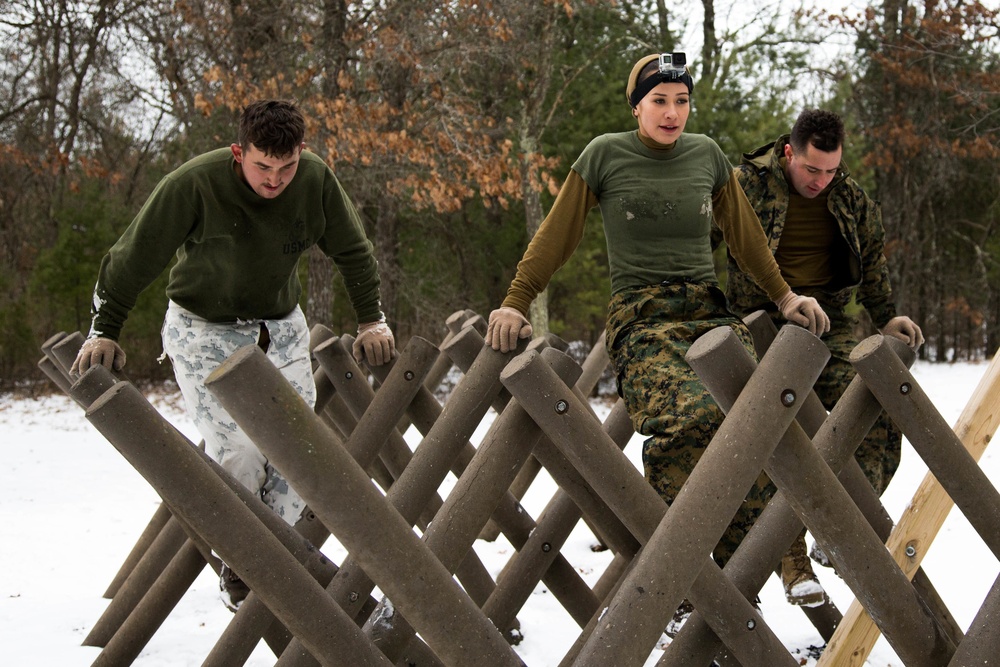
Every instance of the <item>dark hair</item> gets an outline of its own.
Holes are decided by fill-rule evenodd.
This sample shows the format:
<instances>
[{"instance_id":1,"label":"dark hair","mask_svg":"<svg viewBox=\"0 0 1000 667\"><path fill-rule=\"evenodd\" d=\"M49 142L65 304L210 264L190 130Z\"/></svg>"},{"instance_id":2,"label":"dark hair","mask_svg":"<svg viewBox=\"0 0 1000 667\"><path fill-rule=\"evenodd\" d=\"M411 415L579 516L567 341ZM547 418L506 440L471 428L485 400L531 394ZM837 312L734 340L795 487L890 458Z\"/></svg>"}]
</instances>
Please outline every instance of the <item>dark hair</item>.
<instances>
[{"instance_id":1,"label":"dark hair","mask_svg":"<svg viewBox=\"0 0 1000 667\"><path fill-rule=\"evenodd\" d=\"M258 100L246 106L240 116L238 136L238 143L245 151L251 144L266 155L282 157L292 154L302 143L305 132L304 118L294 102L281 100Z\"/></svg>"},{"instance_id":2,"label":"dark hair","mask_svg":"<svg viewBox=\"0 0 1000 667\"><path fill-rule=\"evenodd\" d=\"M843 121L836 113L819 109L806 109L799 115L792 128L789 142L795 151L802 152L806 150L807 143L824 152L832 152L843 145L845 134Z\"/></svg>"}]
</instances>

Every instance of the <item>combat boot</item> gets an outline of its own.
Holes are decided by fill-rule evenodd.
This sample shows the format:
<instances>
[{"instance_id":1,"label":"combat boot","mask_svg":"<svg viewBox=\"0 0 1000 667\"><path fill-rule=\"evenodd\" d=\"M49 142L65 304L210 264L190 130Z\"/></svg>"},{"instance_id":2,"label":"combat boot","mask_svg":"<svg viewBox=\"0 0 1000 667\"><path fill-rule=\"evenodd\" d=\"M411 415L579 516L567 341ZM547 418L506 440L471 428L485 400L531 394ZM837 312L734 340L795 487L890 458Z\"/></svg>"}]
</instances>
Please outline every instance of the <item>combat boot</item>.
<instances>
[{"instance_id":1,"label":"combat boot","mask_svg":"<svg viewBox=\"0 0 1000 667\"><path fill-rule=\"evenodd\" d=\"M826 593L812 569L810 560L806 553L804 536L799 536L782 559L781 564L781 577L786 599L792 605L812 607L819 606L827 602L828 598Z\"/></svg>"}]
</instances>

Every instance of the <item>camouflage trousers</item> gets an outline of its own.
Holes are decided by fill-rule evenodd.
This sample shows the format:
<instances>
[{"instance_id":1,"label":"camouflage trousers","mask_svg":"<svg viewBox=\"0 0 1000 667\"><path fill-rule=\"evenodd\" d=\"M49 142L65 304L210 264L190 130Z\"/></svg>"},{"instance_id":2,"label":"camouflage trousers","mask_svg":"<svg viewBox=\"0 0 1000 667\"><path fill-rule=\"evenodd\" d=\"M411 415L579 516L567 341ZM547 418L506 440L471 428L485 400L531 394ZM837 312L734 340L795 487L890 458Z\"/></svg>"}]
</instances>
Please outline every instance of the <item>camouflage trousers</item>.
<instances>
[{"instance_id":1,"label":"camouflage trousers","mask_svg":"<svg viewBox=\"0 0 1000 667\"><path fill-rule=\"evenodd\" d=\"M176 379L186 404L187 412L205 441L207 454L249 490L259 495L265 503L288 523L294 525L300 516L305 503L283 477L268 461L205 386L206 377L239 348L248 345L257 345L265 326L270 340L265 354L310 406L315 404L315 391L309 349L309 333L304 315L298 307L284 319L243 321L232 323L211 323L170 301L161 333L165 352L171 361Z\"/></svg>"},{"instance_id":2,"label":"camouflage trousers","mask_svg":"<svg viewBox=\"0 0 1000 667\"><path fill-rule=\"evenodd\" d=\"M831 357L816 383L814 388L824 407L831 410L846 390L856 374L849 360L851 353L860 341L854 332L855 321L840 309L821 300L821 304L831 320L831 330L821 338L831 352ZM900 464L902 433L883 411L879 418L856 450L855 457L866 477L879 497L885 491ZM779 312L768 309L768 314L779 328L787 323Z\"/></svg>"},{"instance_id":3,"label":"camouflage trousers","mask_svg":"<svg viewBox=\"0 0 1000 667\"><path fill-rule=\"evenodd\" d=\"M642 459L646 479L669 506L706 449L722 421L723 413L684 358L693 343L702 335L719 326L732 327L747 350L753 355L752 338L743 323L728 310L724 294L714 285L695 283L669 283L617 293L611 298L606 341L612 364L617 376L619 391L637 432L648 437L643 444ZM726 563L773 494L773 487L762 472L712 554L721 565Z\"/></svg>"}]
</instances>

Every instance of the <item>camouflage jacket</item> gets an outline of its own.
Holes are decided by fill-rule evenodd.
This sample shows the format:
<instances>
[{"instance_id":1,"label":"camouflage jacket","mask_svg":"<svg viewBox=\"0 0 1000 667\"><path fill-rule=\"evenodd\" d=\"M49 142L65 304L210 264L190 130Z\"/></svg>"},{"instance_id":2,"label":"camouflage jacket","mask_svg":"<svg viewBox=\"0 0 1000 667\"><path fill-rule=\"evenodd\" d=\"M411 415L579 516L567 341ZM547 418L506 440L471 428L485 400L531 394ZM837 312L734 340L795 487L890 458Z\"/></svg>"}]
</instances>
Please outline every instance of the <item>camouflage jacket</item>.
<instances>
[{"instance_id":1,"label":"camouflage jacket","mask_svg":"<svg viewBox=\"0 0 1000 667\"><path fill-rule=\"evenodd\" d=\"M849 249L847 266L840 270L841 279L827 290L809 292L827 308L842 308L850 302L853 291L857 288L857 299L868 311L875 325L880 328L897 314L892 300L886 260L884 253L884 229L882 225L880 208L849 175L845 165L841 164L828 196L828 207L838 223L843 238ZM735 173L760 220L772 254L778 249L788 208L789 189L779 158L784 155L784 147L788 139L786 134L774 142L744 155ZM728 258L727 296L731 305L738 314L744 315L771 304L765 292L758 287L749 275L741 271L733 258Z\"/></svg>"}]
</instances>

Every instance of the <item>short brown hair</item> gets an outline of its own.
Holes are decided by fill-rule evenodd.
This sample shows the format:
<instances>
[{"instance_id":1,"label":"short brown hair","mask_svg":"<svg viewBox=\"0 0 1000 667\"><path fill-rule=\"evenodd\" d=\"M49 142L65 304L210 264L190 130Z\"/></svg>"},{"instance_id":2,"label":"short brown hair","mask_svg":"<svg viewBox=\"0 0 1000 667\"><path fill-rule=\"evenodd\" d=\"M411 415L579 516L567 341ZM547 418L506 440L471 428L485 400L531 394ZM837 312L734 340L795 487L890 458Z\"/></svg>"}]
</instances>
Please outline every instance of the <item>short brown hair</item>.
<instances>
[{"instance_id":1,"label":"short brown hair","mask_svg":"<svg viewBox=\"0 0 1000 667\"><path fill-rule=\"evenodd\" d=\"M808 143L822 152L832 152L839 148L843 145L845 133L843 121L836 113L820 109L806 109L799 115L792 128L789 142L794 150L798 152L805 152Z\"/></svg>"},{"instance_id":2,"label":"short brown hair","mask_svg":"<svg viewBox=\"0 0 1000 667\"><path fill-rule=\"evenodd\" d=\"M294 102L283 100L258 100L246 106L240 116L238 136L238 144L246 150L251 144L266 155L282 157L292 154L302 143L305 132L305 119Z\"/></svg>"}]
</instances>

